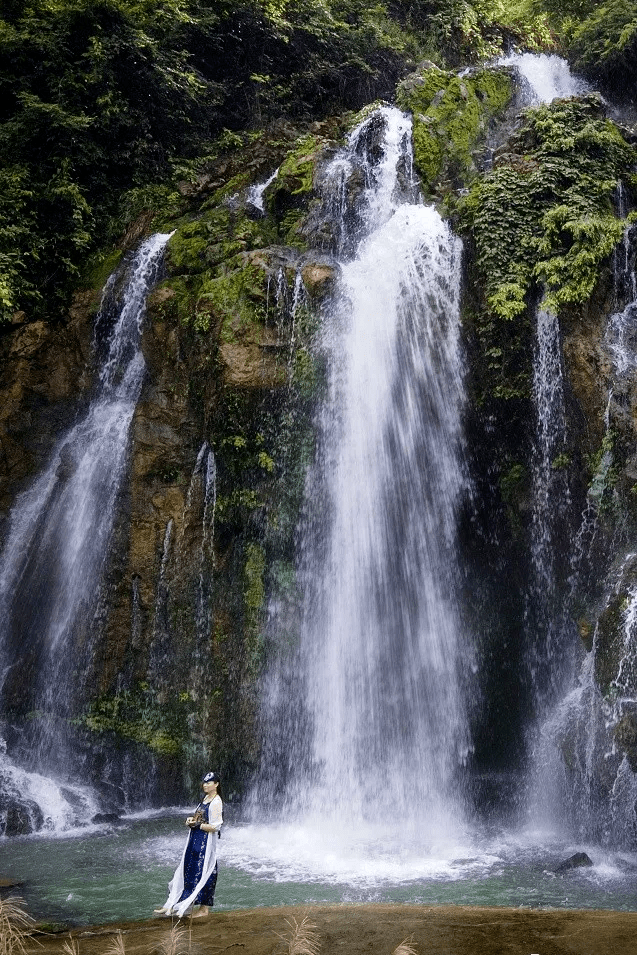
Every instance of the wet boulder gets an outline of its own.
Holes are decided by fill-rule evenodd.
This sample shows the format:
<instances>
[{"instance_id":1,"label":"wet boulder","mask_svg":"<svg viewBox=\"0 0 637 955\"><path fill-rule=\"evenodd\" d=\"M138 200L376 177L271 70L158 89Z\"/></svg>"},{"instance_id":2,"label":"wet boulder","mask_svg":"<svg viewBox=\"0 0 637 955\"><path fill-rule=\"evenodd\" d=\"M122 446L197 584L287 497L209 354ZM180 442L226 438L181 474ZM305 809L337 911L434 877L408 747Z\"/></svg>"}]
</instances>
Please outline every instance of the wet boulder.
<instances>
[{"instance_id":1,"label":"wet boulder","mask_svg":"<svg viewBox=\"0 0 637 955\"><path fill-rule=\"evenodd\" d=\"M584 852L577 852L570 857L559 864L554 871L559 873L582 867L592 867L593 863L589 856Z\"/></svg>"},{"instance_id":2,"label":"wet boulder","mask_svg":"<svg viewBox=\"0 0 637 955\"><path fill-rule=\"evenodd\" d=\"M38 804L31 800L20 797L9 796L5 809L0 815L0 834L7 836L27 835L40 830L44 822L44 816Z\"/></svg>"},{"instance_id":3,"label":"wet boulder","mask_svg":"<svg viewBox=\"0 0 637 955\"><path fill-rule=\"evenodd\" d=\"M101 812L95 814L90 821L95 824L116 824L121 822L120 816L114 812Z\"/></svg>"}]
</instances>

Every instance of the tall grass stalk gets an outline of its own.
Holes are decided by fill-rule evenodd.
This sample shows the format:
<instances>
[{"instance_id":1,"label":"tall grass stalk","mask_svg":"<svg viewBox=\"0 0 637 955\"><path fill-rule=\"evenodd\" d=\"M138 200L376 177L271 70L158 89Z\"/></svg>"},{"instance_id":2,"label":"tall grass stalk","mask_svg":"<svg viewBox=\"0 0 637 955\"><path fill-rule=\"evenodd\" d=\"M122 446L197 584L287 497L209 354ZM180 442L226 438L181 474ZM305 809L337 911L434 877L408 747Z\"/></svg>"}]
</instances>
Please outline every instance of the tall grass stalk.
<instances>
[{"instance_id":1,"label":"tall grass stalk","mask_svg":"<svg viewBox=\"0 0 637 955\"><path fill-rule=\"evenodd\" d=\"M72 938L72 936L69 936L69 939L65 941L62 947L62 952L66 955L79 955L79 944L77 940Z\"/></svg>"},{"instance_id":2,"label":"tall grass stalk","mask_svg":"<svg viewBox=\"0 0 637 955\"><path fill-rule=\"evenodd\" d=\"M10 896L4 899L0 899L0 955L26 955L26 943L31 934L34 922L31 916L24 909L24 900L16 896Z\"/></svg>"},{"instance_id":3,"label":"tall grass stalk","mask_svg":"<svg viewBox=\"0 0 637 955\"><path fill-rule=\"evenodd\" d=\"M276 933L286 946L287 955L319 955L321 946L319 934L316 930L317 926L309 921L309 917L305 916L300 923L294 918L284 920L289 928L282 933Z\"/></svg>"},{"instance_id":4,"label":"tall grass stalk","mask_svg":"<svg viewBox=\"0 0 637 955\"><path fill-rule=\"evenodd\" d=\"M122 931L118 930L112 941L104 953L104 955L126 955L125 946Z\"/></svg>"},{"instance_id":5,"label":"tall grass stalk","mask_svg":"<svg viewBox=\"0 0 637 955\"><path fill-rule=\"evenodd\" d=\"M187 933L185 929L177 923L171 929L164 937L157 948L159 955L188 955L191 948L191 943L187 938Z\"/></svg>"},{"instance_id":6,"label":"tall grass stalk","mask_svg":"<svg viewBox=\"0 0 637 955\"><path fill-rule=\"evenodd\" d=\"M415 946L413 934L401 942L396 948L393 953L393 955L417 955L417 950Z\"/></svg>"}]
</instances>

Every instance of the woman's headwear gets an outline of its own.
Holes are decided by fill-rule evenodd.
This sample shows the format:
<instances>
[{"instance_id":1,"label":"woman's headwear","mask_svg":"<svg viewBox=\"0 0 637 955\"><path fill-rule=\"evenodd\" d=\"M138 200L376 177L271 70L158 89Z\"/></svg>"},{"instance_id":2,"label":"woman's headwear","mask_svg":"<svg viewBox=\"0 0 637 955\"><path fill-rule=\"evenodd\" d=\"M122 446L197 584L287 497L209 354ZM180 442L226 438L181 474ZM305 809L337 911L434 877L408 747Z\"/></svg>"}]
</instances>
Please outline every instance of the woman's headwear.
<instances>
[{"instance_id":1,"label":"woman's headwear","mask_svg":"<svg viewBox=\"0 0 637 955\"><path fill-rule=\"evenodd\" d=\"M214 782L219 783L220 779L219 774L215 772L210 772L205 774L202 779L202 783L210 782Z\"/></svg>"}]
</instances>

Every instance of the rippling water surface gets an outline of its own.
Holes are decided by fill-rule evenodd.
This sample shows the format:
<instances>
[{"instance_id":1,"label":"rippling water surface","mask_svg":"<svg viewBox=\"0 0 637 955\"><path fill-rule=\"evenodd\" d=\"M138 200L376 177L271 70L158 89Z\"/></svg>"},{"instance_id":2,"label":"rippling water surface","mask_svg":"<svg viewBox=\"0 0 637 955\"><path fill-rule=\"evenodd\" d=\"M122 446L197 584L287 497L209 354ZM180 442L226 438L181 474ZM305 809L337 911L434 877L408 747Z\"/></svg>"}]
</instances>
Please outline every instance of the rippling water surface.
<instances>
[{"instance_id":1,"label":"rippling water surface","mask_svg":"<svg viewBox=\"0 0 637 955\"><path fill-rule=\"evenodd\" d=\"M472 835L465 845L416 846L375 838L369 831L356 834L324 831L317 826L227 825L221 840L217 908L230 909L297 904L354 904L380 902L637 910L637 855L605 853L593 847L562 843L542 832ZM25 881L21 892L36 919L82 924L145 918L165 899L166 887L183 846L182 810L169 816L127 818L118 829L88 828L68 837L49 838L42 836L3 840L0 846L0 874ZM572 853L586 850L595 865L558 875L550 871Z\"/></svg>"}]
</instances>

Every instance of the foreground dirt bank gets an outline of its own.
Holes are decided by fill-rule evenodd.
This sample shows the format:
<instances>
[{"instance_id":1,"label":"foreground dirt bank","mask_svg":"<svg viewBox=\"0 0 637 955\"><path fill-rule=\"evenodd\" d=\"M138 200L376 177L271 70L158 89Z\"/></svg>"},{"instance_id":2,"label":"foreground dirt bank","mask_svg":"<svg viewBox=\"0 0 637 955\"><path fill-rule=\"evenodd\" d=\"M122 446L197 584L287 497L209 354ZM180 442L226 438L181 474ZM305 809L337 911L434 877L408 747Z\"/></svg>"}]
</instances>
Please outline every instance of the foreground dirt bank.
<instances>
[{"instance_id":1,"label":"foreground dirt bank","mask_svg":"<svg viewBox=\"0 0 637 955\"><path fill-rule=\"evenodd\" d=\"M281 938L292 920L299 922L308 915L321 939L321 955L390 955L403 940L410 937L419 955L567 955L629 955L637 950L637 913L600 910L540 910L446 906L367 905L363 906L315 906L267 908L226 912L215 911L208 919L182 923L183 934L171 951L170 940L171 920L161 919L77 929L71 933L79 948L79 955L104 955L112 946L120 929L126 955L180 955L230 952L234 955L282 955L287 949ZM68 934L40 937L42 945L32 949L41 955L61 953Z\"/></svg>"}]
</instances>

